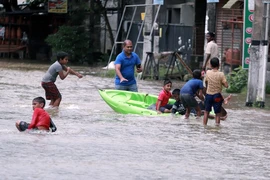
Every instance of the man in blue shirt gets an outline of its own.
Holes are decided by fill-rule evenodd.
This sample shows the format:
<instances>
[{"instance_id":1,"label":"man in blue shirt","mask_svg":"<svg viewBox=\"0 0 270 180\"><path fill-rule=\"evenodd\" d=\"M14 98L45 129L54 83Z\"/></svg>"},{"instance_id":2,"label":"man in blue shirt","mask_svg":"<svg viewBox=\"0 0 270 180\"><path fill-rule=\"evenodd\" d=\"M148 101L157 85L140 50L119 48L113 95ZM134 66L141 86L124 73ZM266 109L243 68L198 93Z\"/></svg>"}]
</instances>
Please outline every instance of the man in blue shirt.
<instances>
[{"instance_id":1,"label":"man in blue shirt","mask_svg":"<svg viewBox=\"0 0 270 180\"><path fill-rule=\"evenodd\" d=\"M135 65L136 67L136 71L137 73L142 72L141 61L137 54L133 52L133 46L131 41L129 40L125 40L123 44L123 51L117 56L114 65L115 63L115 70L116 74L115 81L115 89L119 90L123 90L130 91L138 92L138 90L135 77L134 75L135 71Z\"/></svg>"}]
</instances>

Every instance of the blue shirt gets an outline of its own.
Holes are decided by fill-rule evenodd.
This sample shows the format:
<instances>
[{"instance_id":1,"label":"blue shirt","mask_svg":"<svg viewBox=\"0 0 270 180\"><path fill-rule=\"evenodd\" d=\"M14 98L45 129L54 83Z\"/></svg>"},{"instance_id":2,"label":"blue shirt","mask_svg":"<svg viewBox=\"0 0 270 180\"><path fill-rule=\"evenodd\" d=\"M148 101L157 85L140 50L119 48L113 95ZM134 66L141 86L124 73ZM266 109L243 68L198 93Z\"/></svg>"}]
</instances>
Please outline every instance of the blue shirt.
<instances>
[{"instance_id":1,"label":"blue shirt","mask_svg":"<svg viewBox=\"0 0 270 180\"><path fill-rule=\"evenodd\" d=\"M181 89L180 94L189 94L193 96L194 96L199 89L203 89L204 88L203 86L203 82L202 80L193 78L194 79L191 79L187 82L186 83Z\"/></svg>"},{"instance_id":2,"label":"blue shirt","mask_svg":"<svg viewBox=\"0 0 270 180\"><path fill-rule=\"evenodd\" d=\"M117 74L115 78L115 84L118 85L128 86L131 85L136 84L135 75L134 77L135 70L135 66L139 64L141 64L141 62L137 54L133 52L131 53L130 57L127 57L124 52L123 50L116 58L114 65L119 64L121 65L120 71L123 77L129 81L124 81L120 83L120 79Z\"/></svg>"}]
</instances>

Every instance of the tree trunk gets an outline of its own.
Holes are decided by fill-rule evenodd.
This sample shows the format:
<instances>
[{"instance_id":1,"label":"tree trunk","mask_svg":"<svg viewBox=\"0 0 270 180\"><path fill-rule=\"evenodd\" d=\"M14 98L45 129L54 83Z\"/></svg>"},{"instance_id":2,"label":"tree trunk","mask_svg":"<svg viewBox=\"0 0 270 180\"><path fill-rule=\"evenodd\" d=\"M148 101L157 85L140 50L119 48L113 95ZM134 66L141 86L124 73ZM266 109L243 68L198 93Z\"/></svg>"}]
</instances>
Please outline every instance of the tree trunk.
<instances>
[{"instance_id":1,"label":"tree trunk","mask_svg":"<svg viewBox=\"0 0 270 180\"><path fill-rule=\"evenodd\" d=\"M113 35L111 26L107 15L107 11L104 11L103 15L107 29L108 29L110 41L111 43L111 47L113 47L114 43L114 36Z\"/></svg>"}]
</instances>

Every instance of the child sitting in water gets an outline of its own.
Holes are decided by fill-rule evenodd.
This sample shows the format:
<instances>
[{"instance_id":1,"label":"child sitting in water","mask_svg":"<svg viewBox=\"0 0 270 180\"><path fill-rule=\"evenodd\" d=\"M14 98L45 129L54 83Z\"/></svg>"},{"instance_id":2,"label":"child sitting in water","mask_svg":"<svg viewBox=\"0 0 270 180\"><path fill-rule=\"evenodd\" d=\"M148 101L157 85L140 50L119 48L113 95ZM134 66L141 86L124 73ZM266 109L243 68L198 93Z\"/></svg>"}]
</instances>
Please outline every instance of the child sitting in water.
<instances>
[{"instance_id":1,"label":"child sitting in water","mask_svg":"<svg viewBox=\"0 0 270 180\"><path fill-rule=\"evenodd\" d=\"M42 97L36 97L38 98L34 98L32 102L32 106L34 111L31 122L30 124L26 122L22 121L17 121L15 125L19 131L24 131L27 129L43 130L48 131L49 131L51 127L53 133L54 132L57 130L57 129L50 117L48 113L43 109L45 106L45 99Z\"/></svg>"},{"instance_id":2,"label":"child sitting in water","mask_svg":"<svg viewBox=\"0 0 270 180\"><path fill-rule=\"evenodd\" d=\"M169 100L172 96L171 92L170 91L172 86L172 82L169 80L165 80L164 83L163 89L159 94L158 99L156 105L156 111L159 113L170 113L172 108L172 104L168 104Z\"/></svg>"},{"instance_id":3,"label":"child sitting in water","mask_svg":"<svg viewBox=\"0 0 270 180\"><path fill-rule=\"evenodd\" d=\"M181 101L180 96L180 89L174 89L172 92L172 96L176 101L172 107L171 112L173 114L180 113L178 114L184 115L186 112L186 110Z\"/></svg>"}]
</instances>

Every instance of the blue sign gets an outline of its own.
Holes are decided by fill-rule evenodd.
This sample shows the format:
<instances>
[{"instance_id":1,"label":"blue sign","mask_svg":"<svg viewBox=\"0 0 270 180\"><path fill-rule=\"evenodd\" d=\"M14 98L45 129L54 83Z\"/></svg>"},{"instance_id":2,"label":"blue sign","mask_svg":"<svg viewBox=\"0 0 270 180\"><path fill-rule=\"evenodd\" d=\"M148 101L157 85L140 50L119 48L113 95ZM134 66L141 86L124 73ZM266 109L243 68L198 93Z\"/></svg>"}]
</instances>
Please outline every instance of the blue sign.
<instances>
[{"instance_id":1,"label":"blue sign","mask_svg":"<svg viewBox=\"0 0 270 180\"><path fill-rule=\"evenodd\" d=\"M207 3L218 3L220 1L218 0L207 0Z\"/></svg>"},{"instance_id":2,"label":"blue sign","mask_svg":"<svg viewBox=\"0 0 270 180\"><path fill-rule=\"evenodd\" d=\"M164 4L164 0L154 0L154 3L152 4L156 4L163 5Z\"/></svg>"}]
</instances>

